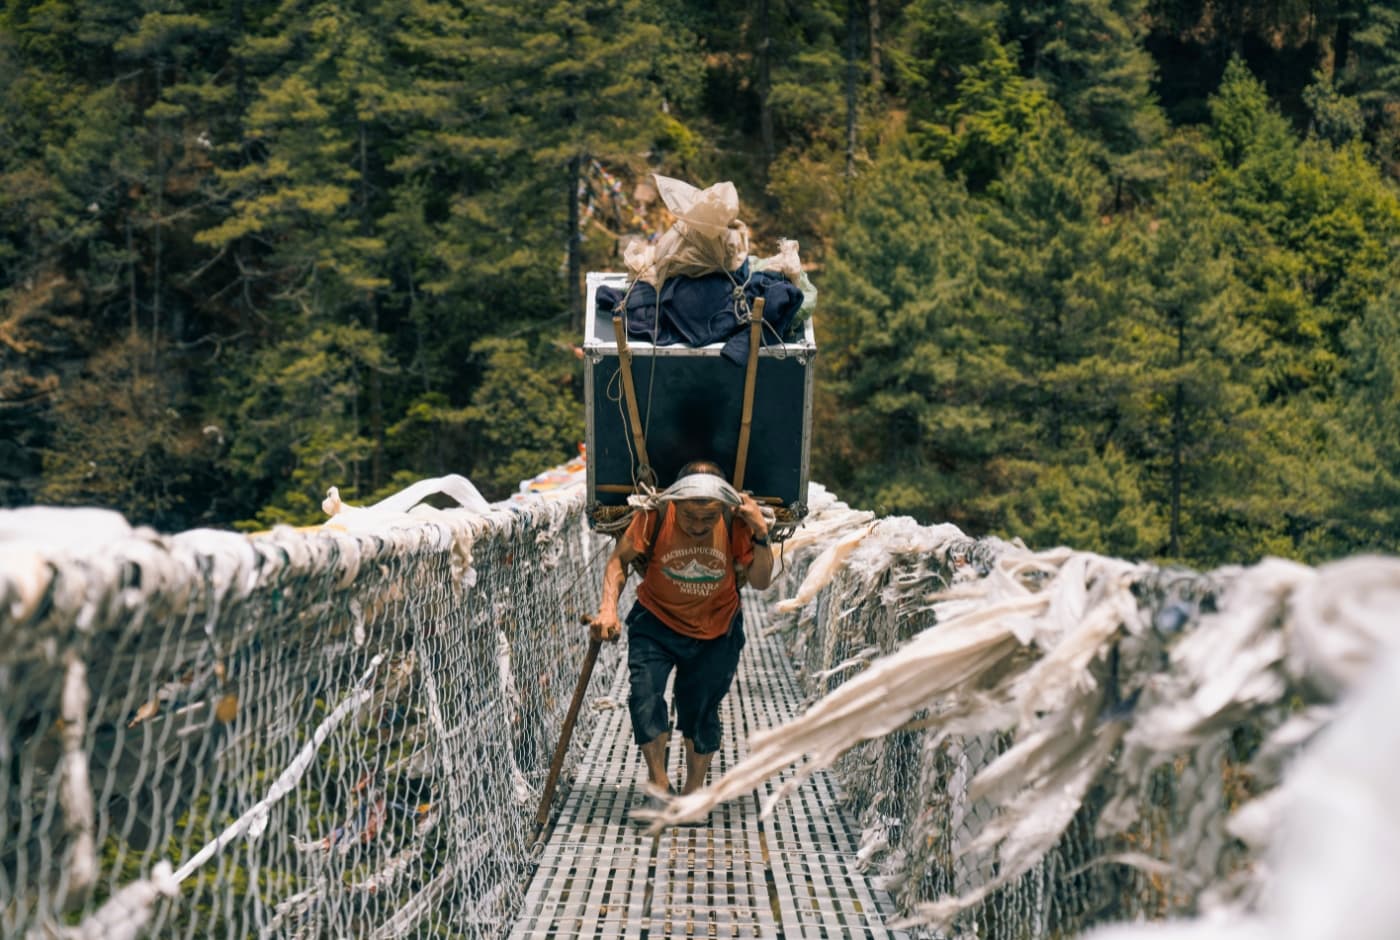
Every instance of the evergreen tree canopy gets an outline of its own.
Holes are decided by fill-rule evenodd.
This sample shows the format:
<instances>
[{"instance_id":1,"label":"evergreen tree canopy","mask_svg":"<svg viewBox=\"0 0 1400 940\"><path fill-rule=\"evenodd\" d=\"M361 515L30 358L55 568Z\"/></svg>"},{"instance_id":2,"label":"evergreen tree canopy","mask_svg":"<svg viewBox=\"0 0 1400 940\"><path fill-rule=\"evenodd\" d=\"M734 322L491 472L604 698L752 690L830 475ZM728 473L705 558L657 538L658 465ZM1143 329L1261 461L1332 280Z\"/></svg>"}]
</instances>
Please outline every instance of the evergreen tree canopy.
<instances>
[{"instance_id":1,"label":"evergreen tree canopy","mask_svg":"<svg viewBox=\"0 0 1400 940\"><path fill-rule=\"evenodd\" d=\"M94 2L11 0L0 14L0 500L106 504L163 527L317 521L327 486L366 502L417 476L466 473L492 498L576 451L583 425L579 344L584 270L620 270L620 245L671 224L646 184L652 173L736 184L759 256L794 236L819 295L814 476L852 502L1008 537L1201 565L1279 554L1307 559L1394 548L1400 453L1392 428L1400 208L1400 5L1386 3L1173 3L1162 0L760 1L523 0Z\"/></svg>"}]
</instances>

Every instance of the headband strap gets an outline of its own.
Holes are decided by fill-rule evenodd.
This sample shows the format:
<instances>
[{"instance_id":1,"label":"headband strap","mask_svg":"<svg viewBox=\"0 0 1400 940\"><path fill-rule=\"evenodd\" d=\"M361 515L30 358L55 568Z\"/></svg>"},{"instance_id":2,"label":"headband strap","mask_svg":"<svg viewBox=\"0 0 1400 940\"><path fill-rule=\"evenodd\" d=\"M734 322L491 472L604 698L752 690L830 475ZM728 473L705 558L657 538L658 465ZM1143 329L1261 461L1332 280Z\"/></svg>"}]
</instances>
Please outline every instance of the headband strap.
<instances>
[{"instance_id":1,"label":"headband strap","mask_svg":"<svg viewBox=\"0 0 1400 940\"><path fill-rule=\"evenodd\" d=\"M686 500L718 501L732 507L741 505L742 499L737 490L721 477L706 473L692 473L677 479L672 485L661 491L646 489L640 494L629 496L628 503L636 509L658 510L662 503Z\"/></svg>"},{"instance_id":2,"label":"headband strap","mask_svg":"<svg viewBox=\"0 0 1400 940\"><path fill-rule=\"evenodd\" d=\"M727 481L716 475L705 473L694 473L680 478L660 494L661 501L693 500L715 500L734 507L740 506L742 500L739 494Z\"/></svg>"}]
</instances>

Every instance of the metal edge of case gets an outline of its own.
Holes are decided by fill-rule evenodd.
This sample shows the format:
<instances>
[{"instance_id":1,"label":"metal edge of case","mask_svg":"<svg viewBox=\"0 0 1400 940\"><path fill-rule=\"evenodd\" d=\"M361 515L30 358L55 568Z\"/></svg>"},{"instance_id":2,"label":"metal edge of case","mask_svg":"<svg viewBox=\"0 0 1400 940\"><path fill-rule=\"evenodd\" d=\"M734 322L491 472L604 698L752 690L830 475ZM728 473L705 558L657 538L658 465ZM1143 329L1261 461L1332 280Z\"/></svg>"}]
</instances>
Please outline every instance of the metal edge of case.
<instances>
[{"instance_id":1,"label":"metal edge of case","mask_svg":"<svg viewBox=\"0 0 1400 940\"><path fill-rule=\"evenodd\" d=\"M815 374L816 370L814 360L817 351L814 329L814 316L809 316L805 322L804 337L809 353L804 363L804 414L807 418L806 428L802 438L799 478L799 501L791 508L799 525L808 512L808 499L810 483L810 462L811 440L815 427L814 402Z\"/></svg>"},{"instance_id":2,"label":"metal edge of case","mask_svg":"<svg viewBox=\"0 0 1400 940\"><path fill-rule=\"evenodd\" d=\"M596 482L595 462L590 453L595 446L596 434L594 411L593 378L592 373L594 367L592 361L585 357L584 393L586 418L585 435L585 481L587 501L585 511L591 523L595 514L596 502L594 498Z\"/></svg>"},{"instance_id":3,"label":"metal edge of case","mask_svg":"<svg viewBox=\"0 0 1400 940\"><path fill-rule=\"evenodd\" d=\"M597 431L594 412L593 369L601 361L600 344L594 333L596 317L596 288L609 283L625 284L625 276L593 272L586 273L584 358L584 392L586 421L585 432L585 480L587 503L584 511L591 527L596 523L596 464L592 454L595 444Z\"/></svg>"}]
</instances>

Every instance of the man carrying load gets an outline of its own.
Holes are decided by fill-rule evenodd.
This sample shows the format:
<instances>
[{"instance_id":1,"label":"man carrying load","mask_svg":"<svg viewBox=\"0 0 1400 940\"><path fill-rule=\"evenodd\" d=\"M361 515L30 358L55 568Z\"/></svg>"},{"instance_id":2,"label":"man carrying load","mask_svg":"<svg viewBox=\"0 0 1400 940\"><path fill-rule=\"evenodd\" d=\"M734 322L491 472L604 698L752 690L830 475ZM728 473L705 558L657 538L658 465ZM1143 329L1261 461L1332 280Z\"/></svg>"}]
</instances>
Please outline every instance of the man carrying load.
<instances>
[{"instance_id":1,"label":"man carrying load","mask_svg":"<svg viewBox=\"0 0 1400 940\"><path fill-rule=\"evenodd\" d=\"M699 790L720 740L719 707L732 682L744 640L739 588L744 582L762 590L770 584L774 566L766 521L758 502L730 486L718 465L704 460L685 465L674 484L660 494L660 509L639 511L617 543L604 571L600 609L589 625L593 639L615 642L622 634L617 605L633 563L645 565L636 601L626 619L628 632L629 706L634 735L646 764L650 783L660 792L672 792L666 765L671 728L665 693L667 679L674 668L677 726L684 739L686 776L681 793Z\"/></svg>"}]
</instances>

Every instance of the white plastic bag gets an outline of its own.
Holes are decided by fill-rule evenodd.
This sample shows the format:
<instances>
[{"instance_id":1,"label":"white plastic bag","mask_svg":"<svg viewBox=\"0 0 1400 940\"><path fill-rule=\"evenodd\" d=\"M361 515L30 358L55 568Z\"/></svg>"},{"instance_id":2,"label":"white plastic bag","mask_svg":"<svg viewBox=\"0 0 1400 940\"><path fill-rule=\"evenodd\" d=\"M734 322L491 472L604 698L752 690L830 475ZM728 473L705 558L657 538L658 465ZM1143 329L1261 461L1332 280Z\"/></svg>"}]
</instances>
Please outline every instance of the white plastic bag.
<instances>
[{"instance_id":1,"label":"white plastic bag","mask_svg":"<svg viewBox=\"0 0 1400 940\"><path fill-rule=\"evenodd\" d=\"M748 226L738 219L739 203L737 191L731 181L720 182L702 190L681 180L655 175L658 193L677 221L652 245L628 245L624 260L632 277L659 287L667 278L678 275L695 276L738 269L749 254Z\"/></svg>"}]
</instances>

